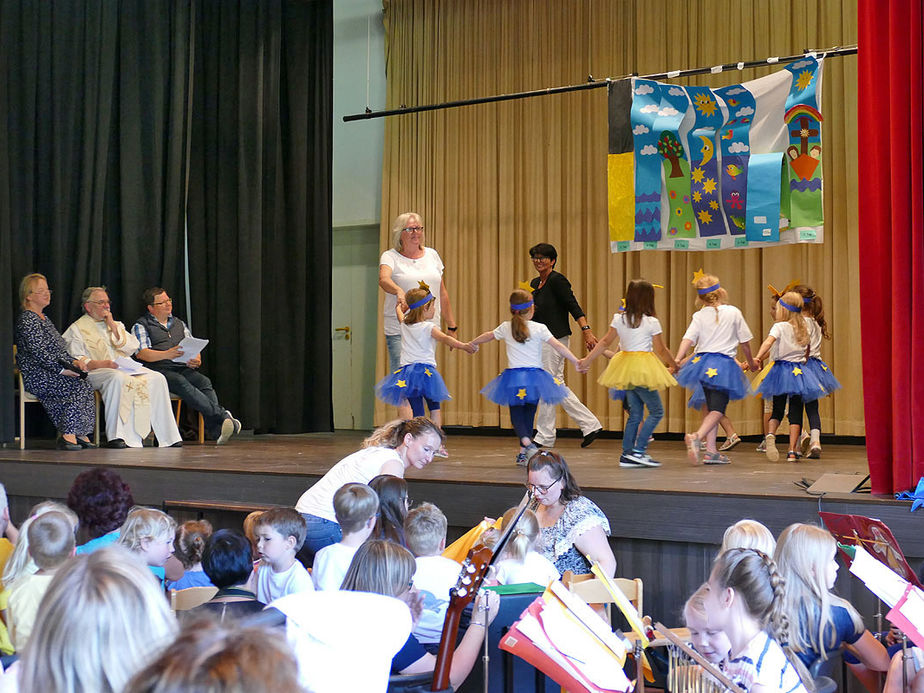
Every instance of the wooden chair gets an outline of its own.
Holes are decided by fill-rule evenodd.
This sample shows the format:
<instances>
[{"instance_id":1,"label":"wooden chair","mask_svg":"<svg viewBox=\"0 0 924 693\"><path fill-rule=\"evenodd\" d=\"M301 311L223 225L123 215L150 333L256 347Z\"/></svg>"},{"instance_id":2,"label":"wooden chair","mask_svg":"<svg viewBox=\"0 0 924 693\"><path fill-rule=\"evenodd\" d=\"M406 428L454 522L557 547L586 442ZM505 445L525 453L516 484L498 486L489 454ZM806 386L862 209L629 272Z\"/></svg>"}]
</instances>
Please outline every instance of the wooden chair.
<instances>
[{"instance_id":1,"label":"wooden chair","mask_svg":"<svg viewBox=\"0 0 924 693\"><path fill-rule=\"evenodd\" d=\"M204 419L201 412L197 412L198 416L198 444L204 444L205 440L205 434ZM176 410L176 419L178 428L180 426L182 401L177 395L171 394L169 399L177 403Z\"/></svg>"},{"instance_id":2,"label":"wooden chair","mask_svg":"<svg viewBox=\"0 0 924 693\"><path fill-rule=\"evenodd\" d=\"M213 586L198 586L179 590L170 590L170 608L174 611L185 611L200 606L214 597L219 589Z\"/></svg>"}]
</instances>

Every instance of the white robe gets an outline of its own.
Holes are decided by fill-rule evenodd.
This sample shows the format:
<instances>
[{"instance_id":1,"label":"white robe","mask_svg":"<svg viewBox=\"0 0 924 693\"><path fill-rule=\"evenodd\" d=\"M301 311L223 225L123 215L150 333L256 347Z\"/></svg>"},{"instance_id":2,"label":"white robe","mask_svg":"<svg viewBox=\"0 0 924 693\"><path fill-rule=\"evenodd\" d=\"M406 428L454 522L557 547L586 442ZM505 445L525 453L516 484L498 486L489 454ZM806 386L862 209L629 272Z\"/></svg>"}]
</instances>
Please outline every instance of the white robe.
<instances>
[{"instance_id":1,"label":"white robe","mask_svg":"<svg viewBox=\"0 0 924 693\"><path fill-rule=\"evenodd\" d=\"M160 447L166 447L182 440L173 414L167 382L161 373L145 368L142 375L132 376L114 369L100 368L89 372L88 381L92 387L100 392L105 406L106 435L108 440L121 439L130 447L142 448L144 438L153 430ZM63 334L69 353L77 359L112 360L124 356L131 356L139 350L138 339L120 322L116 322L119 332L118 339L111 335L104 321L94 321L92 326L99 332L99 339L89 346L76 320ZM89 317L85 315L80 320L86 321Z\"/></svg>"}]
</instances>

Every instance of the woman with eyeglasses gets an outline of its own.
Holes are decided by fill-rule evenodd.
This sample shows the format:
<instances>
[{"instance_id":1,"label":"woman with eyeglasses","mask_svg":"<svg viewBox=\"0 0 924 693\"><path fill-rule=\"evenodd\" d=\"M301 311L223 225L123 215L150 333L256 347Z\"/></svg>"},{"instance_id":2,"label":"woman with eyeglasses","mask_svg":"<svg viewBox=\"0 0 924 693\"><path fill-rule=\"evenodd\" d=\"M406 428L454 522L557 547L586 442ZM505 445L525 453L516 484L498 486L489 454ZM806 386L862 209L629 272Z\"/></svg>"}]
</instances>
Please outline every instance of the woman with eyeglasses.
<instances>
[{"instance_id":1,"label":"woman with eyeglasses","mask_svg":"<svg viewBox=\"0 0 924 693\"><path fill-rule=\"evenodd\" d=\"M431 320L437 327L441 327L441 315L447 325L446 329L452 337L457 337L457 325L452 311L450 299L444 280L444 264L435 249L425 246L423 221L418 214L410 212L399 215L392 224L392 246L381 255L379 271L379 285L386 293L384 305L384 329L389 359L389 372L393 372L400 367L401 339L400 325L396 313L396 306L400 304L403 311L407 312L406 291L420 287L421 282L427 286L435 298L435 313ZM402 417L410 418L412 414L409 405L405 411L400 411Z\"/></svg>"},{"instance_id":2,"label":"woman with eyeglasses","mask_svg":"<svg viewBox=\"0 0 924 693\"><path fill-rule=\"evenodd\" d=\"M56 428L60 437L57 442L58 449L73 451L96 447L87 437L94 427L94 402L93 389L85 379L87 364L74 358L67 350L63 339L51 321L42 311L51 303L51 293L45 275L34 273L24 277L20 284L19 293L22 309L15 326L15 340L17 348L17 363L22 376L24 389L39 399Z\"/></svg>"},{"instance_id":3,"label":"woman with eyeglasses","mask_svg":"<svg viewBox=\"0 0 924 693\"><path fill-rule=\"evenodd\" d=\"M592 563L598 563L603 572L611 577L615 575L616 560L607 538L610 532L608 520L599 507L582 494L563 457L551 451L540 451L529 460L527 486L539 506L535 511L540 527L539 551L554 564L560 573L570 570L576 574L589 573Z\"/></svg>"}]
</instances>

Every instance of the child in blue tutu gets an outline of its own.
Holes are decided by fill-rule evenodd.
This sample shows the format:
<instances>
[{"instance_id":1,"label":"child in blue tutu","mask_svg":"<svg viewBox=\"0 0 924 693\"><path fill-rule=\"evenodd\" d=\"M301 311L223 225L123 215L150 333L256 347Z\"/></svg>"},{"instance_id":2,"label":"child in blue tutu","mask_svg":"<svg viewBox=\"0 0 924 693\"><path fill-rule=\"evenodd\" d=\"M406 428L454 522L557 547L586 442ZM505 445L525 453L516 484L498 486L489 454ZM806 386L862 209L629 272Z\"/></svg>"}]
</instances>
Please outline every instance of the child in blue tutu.
<instances>
[{"instance_id":1,"label":"child in blue tutu","mask_svg":"<svg viewBox=\"0 0 924 693\"><path fill-rule=\"evenodd\" d=\"M617 338L620 350L612 358L598 382L606 387L625 391L624 398L630 410L623 437L623 450L619 466L629 468L656 467L661 465L647 454L648 442L654 429L663 417L663 407L658 390L678 384L671 373L677 370L677 364L664 344L660 323L655 314L653 284L639 278L630 282L626 293L624 310L615 314L608 332L585 358L579 362L578 371L586 372L593 360L607 349ZM647 406L649 416L643 420L644 410Z\"/></svg>"},{"instance_id":2,"label":"child in blue tutu","mask_svg":"<svg viewBox=\"0 0 924 693\"><path fill-rule=\"evenodd\" d=\"M810 286L798 285L792 289L803 297L804 304L802 314L809 327L810 335L810 353L805 367L817 377L823 388L826 396L842 387L829 367L821 358L821 345L823 339L830 340L821 297ZM813 459L821 458L820 433L820 417L818 407L819 399L804 402L805 413L808 419L810 432L803 431L800 440L801 453Z\"/></svg>"},{"instance_id":3,"label":"child in blue tutu","mask_svg":"<svg viewBox=\"0 0 924 693\"><path fill-rule=\"evenodd\" d=\"M776 320L755 358L758 362L767 357L776 344L777 350L773 365L769 370L761 372L751 385L764 399L773 399L773 408L766 437L765 454L769 460L776 461L779 455L776 445L776 433L783 417L788 401L790 421L788 461L796 462L801 456L797 449L801 428L803 402L817 400L824 392L818 379L805 367L810 348L809 328L802 316L803 302L802 296L792 290L783 294L777 303Z\"/></svg>"},{"instance_id":4,"label":"child in blue tutu","mask_svg":"<svg viewBox=\"0 0 924 693\"><path fill-rule=\"evenodd\" d=\"M555 378L542 368L542 347L545 342L576 366L579 360L570 350L555 338L544 324L532 321L534 306L531 292L517 289L509 298L511 318L493 330L481 334L469 343L472 347L494 340L503 340L506 345L508 368L484 387L480 392L493 403L509 407L511 422L520 443L520 451L516 458L516 465L525 466L537 449L532 439L535 416L539 400L553 405L563 400L568 394L563 381Z\"/></svg>"},{"instance_id":5,"label":"child in blue tutu","mask_svg":"<svg viewBox=\"0 0 924 693\"><path fill-rule=\"evenodd\" d=\"M403 313L399 305L396 309L402 337L401 345L400 368L379 381L376 386L376 395L383 401L392 405L405 408L409 406L414 417L425 416L424 401L429 411L429 417L437 427L441 426L440 402L451 397L441 376L436 367L435 350L437 341L472 354L475 348L444 333L430 321L435 312L435 300L428 288L418 288L407 292L405 299L408 305L407 314Z\"/></svg>"},{"instance_id":6,"label":"child in blue tutu","mask_svg":"<svg viewBox=\"0 0 924 693\"><path fill-rule=\"evenodd\" d=\"M677 383L694 391L690 406L704 402L705 410L701 426L695 433L687 434L685 440L689 458L695 464L729 464L729 457L716 450L716 433L719 422L724 415L729 401L742 399L750 393L749 383L735 358L740 348L746 360L746 365L756 371L760 368L752 357L749 343L753 336L739 309L726 303L727 295L716 276L703 274L701 270L694 274L693 283L703 307L694 314L677 351L675 360L682 364L676 376ZM701 444L702 440L706 440L706 451L701 461ZM689 356L688 352L691 346L695 347L694 355Z\"/></svg>"}]
</instances>

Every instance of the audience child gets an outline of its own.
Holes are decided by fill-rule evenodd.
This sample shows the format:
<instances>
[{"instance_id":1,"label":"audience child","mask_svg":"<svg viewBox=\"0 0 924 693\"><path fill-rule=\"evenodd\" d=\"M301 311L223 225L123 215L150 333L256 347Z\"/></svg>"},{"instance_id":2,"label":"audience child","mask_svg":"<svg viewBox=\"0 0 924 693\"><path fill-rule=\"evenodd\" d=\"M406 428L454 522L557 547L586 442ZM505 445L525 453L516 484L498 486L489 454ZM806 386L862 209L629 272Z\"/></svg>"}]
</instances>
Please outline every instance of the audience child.
<instances>
[{"instance_id":1,"label":"audience child","mask_svg":"<svg viewBox=\"0 0 924 693\"><path fill-rule=\"evenodd\" d=\"M799 660L785 652L781 644L789 642L789 620L784 603L785 582L778 572L774 561L767 555L753 549L734 548L722 553L716 559L702 600L708 626L725 633L731 646L726 674L748 693L769 693L774 690L789 693L807 693L800 674L801 664Z\"/></svg>"},{"instance_id":2,"label":"audience child","mask_svg":"<svg viewBox=\"0 0 924 693\"><path fill-rule=\"evenodd\" d=\"M61 512L70 522L75 533L78 525L78 519L74 512L62 504L52 501L45 501L36 505L30 510L27 520L21 525L19 537L14 549L7 562L3 572L4 586L9 587L23 575L35 573L38 569L29 554L28 527L36 517L51 511Z\"/></svg>"},{"instance_id":3,"label":"audience child","mask_svg":"<svg viewBox=\"0 0 924 693\"><path fill-rule=\"evenodd\" d=\"M371 534L376 523L379 506L379 499L375 492L367 485L358 483L347 483L334 494L334 508L337 521L341 528L342 537L340 542L323 548L316 553L312 569L312 579L317 590L339 590L350 563L357 549Z\"/></svg>"},{"instance_id":4,"label":"audience child","mask_svg":"<svg viewBox=\"0 0 924 693\"><path fill-rule=\"evenodd\" d=\"M61 512L53 511L35 517L28 527L29 553L38 569L36 573L23 575L10 588L9 609L10 636L16 650L21 650L27 642L32 632L39 606L56 572L74 552L75 544L74 527L66 516Z\"/></svg>"},{"instance_id":5,"label":"audience child","mask_svg":"<svg viewBox=\"0 0 924 693\"><path fill-rule=\"evenodd\" d=\"M79 520L77 554L89 553L103 546L115 543L119 537L119 531L130 511L135 505L130 488L115 471L107 468L95 467L79 474L75 479L68 493L67 506L76 513Z\"/></svg>"},{"instance_id":6,"label":"audience child","mask_svg":"<svg viewBox=\"0 0 924 693\"><path fill-rule=\"evenodd\" d=\"M684 621L690 633L690 639L695 650L707 660L722 670L726 670L731 645L724 631L716 628L710 624L706 613L704 600L709 590L708 583L704 583L687 601L684 607L683 614Z\"/></svg>"},{"instance_id":7,"label":"audience child","mask_svg":"<svg viewBox=\"0 0 924 693\"><path fill-rule=\"evenodd\" d=\"M21 656L17 672L9 671L0 680L0 691L91 693L121 693L129 679L172 641L176 628L176 620L146 567L132 554L119 547L113 546L71 559L55 574L39 608L33 633Z\"/></svg>"},{"instance_id":8,"label":"audience child","mask_svg":"<svg viewBox=\"0 0 924 693\"><path fill-rule=\"evenodd\" d=\"M224 529L217 531L208 538L203 552L202 561L203 570L212 584L218 588L216 595L208 602L189 612L209 612L221 622L232 619L239 619L253 615L262 611L265 605L257 599L256 594L247 586L253 571L250 543L244 535L237 531Z\"/></svg>"},{"instance_id":9,"label":"audience child","mask_svg":"<svg viewBox=\"0 0 924 693\"><path fill-rule=\"evenodd\" d=\"M403 478L387 474L382 474L371 479L369 483L370 488L378 495L379 503L378 515L371 537L388 540L407 548L404 532L404 523L410 505L407 483Z\"/></svg>"},{"instance_id":10,"label":"audience child","mask_svg":"<svg viewBox=\"0 0 924 693\"><path fill-rule=\"evenodd\" d=\"M860 616L851 604L832 593L838 570L836 541L828 531L818 526L797 523L789 526L780 535L775 554L775 560L786 583L784 603L786 611L795 622L790 639L791 648L808 669L819 659L827 659L830 654L847 645L865 667L871 670L884 672L889 670L890 660L885 648L865 627Z\"/></svg>"},{"instance_id":11,"label":"audience child","mask_svg":"<svg viewBox=\"0 0 924 693\"><path fill-rule=\"evenodd\" d=\"M274 693L303 693L299 685L297 665L293 653L282 632L256 626L232 623L220 624L206 617L186 622L178 638L164 650L162 654L134 676L125 689L125 693L251 693L257 691L270 691Z\"/></svg>"},{"instance_id":12,"label":"audience child","mask_svg":"<svg viewBox=\"0 0 924 693\"><path fill-rule=\"evenodd\" d=\"M253 511L246 516L243 522L243 530L244 534L251 544L252 548L252 556L254 561L259 560L259 554L257 548L257 541L254 528L256 521L262 514L263 511Z\"/></svg>"},{"instance_id":13,"label":"audience child","mask_svg":"<svg viewBox=\"0 0 924 693\"><path fill-rule=\"evenodd\" d=\"M3 535L0 539L0 655L9 655L13 653L14 649L6 626L9 590L2 584L4 580L3 570L15 547L14 545L19 535L19 531L10 520L7 495L4 486L0 483L0 535Z\"/></svg>"},{"instance_id":14,"label":"audience child","mask_svg":"<svg viewBox=\"0 0 924 693\"><path fill-rule=\"evenodd\" d=\"M260 560L255 568L251 583L258 600L267 604L274 600L291 593L315 589L310 576L302 564L295 557L306 536L306 524L304 518L292 508L274 508L264 512L257 520L254 526Z\"/></svg>"},{"instance_id":15,"label":"audience child","mask_svg":"<svg viewBox=\"0 0 924 693\"><path fill-rule=\"evenodd\" d=\"M406 549L392 542L380 540L369 540L358 549L342 586L343 590L375 593L398 598L408 603L413 617L420 610L420 598L413 586L413 579L416 566L413 555ZM496 593L489 591L475 601L472 621L455 649L450 670L450 681L453 689L458 689L472 669L483 643L485 620L490 623L497 614L500 599ZM392 661L392 672L404 674L433 672L437 658L427 651L412 633Z\"/></svg>"},{"instance_id":16,"label":"audience child","mask_svg":"<svg viewBox=\"0 0 924 693\"><path fill-rule=\"evenodd\" d=\"M166 585L168 589L177 590L199 586L212 586L210 580L203 571L201 561L206 542L212 533L212 526L206 519L196 521L188 521L177 527L174 542L175 555L183 565L184 575L177 581L167 581Z\"/></svg>"},{"instance_id":17,"label":"audience child","mask_svg":"<svg viewBox=\"0 0 924 693\"><path fill-rule=\"evenodd\" d=\"M450 589L455 585L460 575L461 565L457 562L441 555L446 546L447 519L437 506L425 502L409 512L405 521L405 534L409 549L415 557L416 571L414 575L414 584L422 599L420 618L414 626L412 633L428 652L435 653L438 647L448 605Z\"/></svg>"},{"instance_id":18,"label":"audience child","mask_svg":"<svg viewBox=\"0 0 924 693\"><path fill-rule=\"evenodd\" d=\"M158 510L139 506L132 509L121 528L118 543L137 555L149 568L159 580L163 586L165 579L164 565L174 552L174 539L176 524L172 517Z\"/></svg>"},{"instance_id":19,"label":"audience child","mask_svg":"<svg viewBox=\"0 0 924 693\"><path fill-rule=\"evenodd\" d=\"M748 548L755 549L769 556L773 556L776 546L776 541L768 528L758 521L749 519L742 519L727 528L723 536L723 540L719 554L733 548Z\"/></svg>"},{"instance_id":20,"label":"audience child","mask_svg":"<svg viewBox=\"0 0 924 693\"><path fill-rule=\"evenodd\" d=\"M499 585L533 583L545 586L561 577L555 565L547 558L535 549L540 535L540 529L537 517L533 511L526 509L521 516L502 553L499 562L495 565L496 571L494 577ZM502 518L501 531L505 530L516 515L517 507L507 509Z\"/></svg>"}]
</instances>

